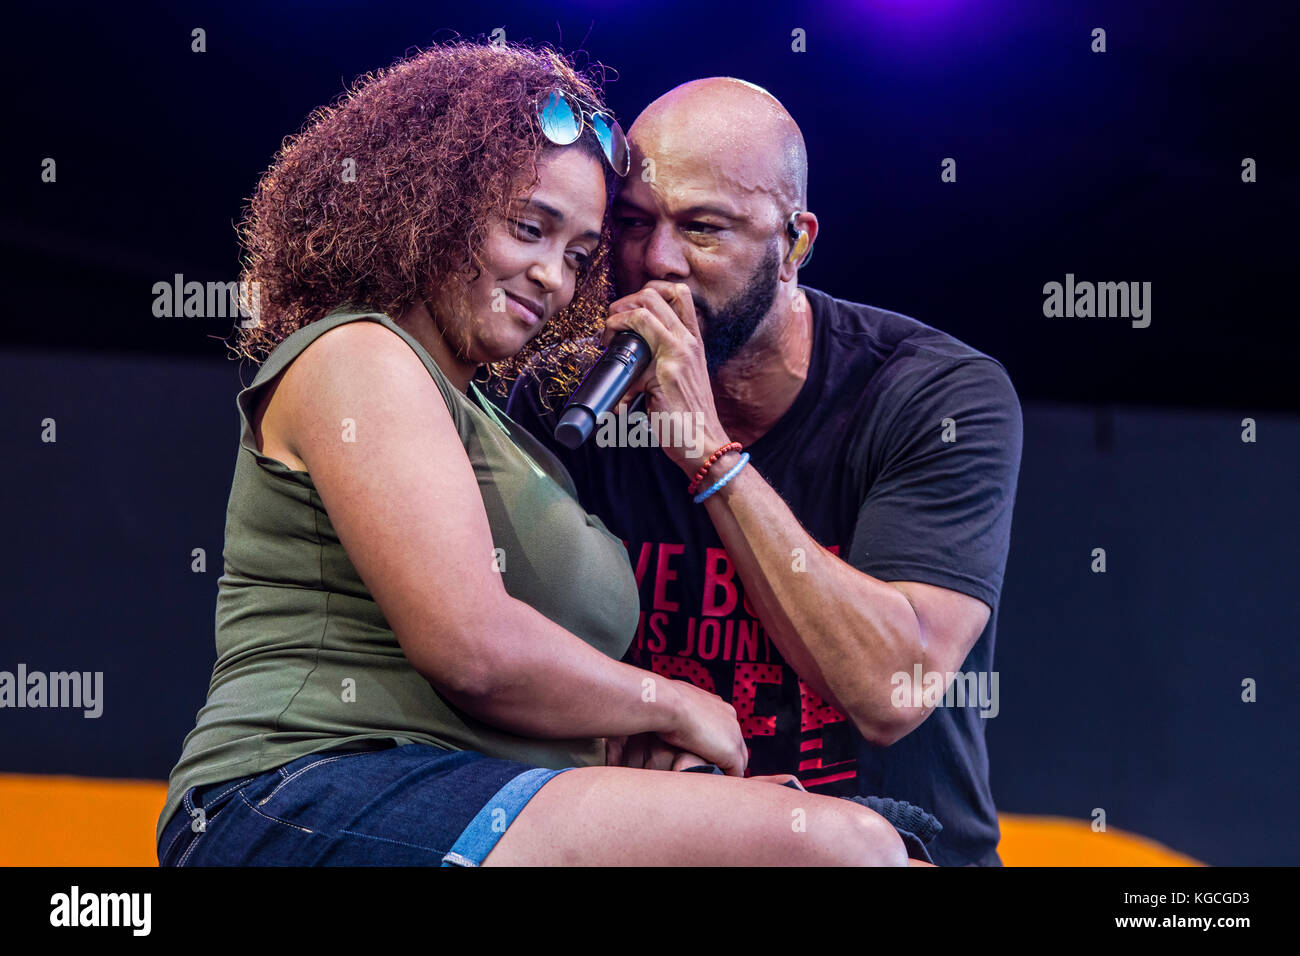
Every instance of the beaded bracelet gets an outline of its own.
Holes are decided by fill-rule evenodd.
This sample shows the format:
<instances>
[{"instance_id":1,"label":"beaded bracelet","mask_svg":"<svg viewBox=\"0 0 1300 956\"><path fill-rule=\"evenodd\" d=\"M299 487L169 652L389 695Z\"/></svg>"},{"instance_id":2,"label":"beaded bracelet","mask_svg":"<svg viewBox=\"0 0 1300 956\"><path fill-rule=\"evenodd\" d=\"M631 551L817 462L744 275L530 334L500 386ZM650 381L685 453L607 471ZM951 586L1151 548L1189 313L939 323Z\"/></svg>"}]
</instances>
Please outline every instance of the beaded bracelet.
<instances>
[{"instance_id":1,"label":"beaded bracelet","mask_svg":"<svg viewBox=\"0 0 1300 956\"><path fill-rule=\"evenodd\" d=\"M693 499L694 503L699 504L705 500L723 487L737 474L743 469L750 459L750 454L746 452L741 455L739 462L708 490L697 495Z\"/></svg>"},{"instance_id":2,"label":"beaded bracelet","mask_svg":"<svg viewBox=\"0 0 1300 956\"><path fill-rule=\"evenodd\" d=\"M743 445L735 441L731 441L715 450L704 463L688 486L688 493L693 495L697 492L707 473L714 463L725 454L732 450L739 451L743 450Z\"/></svg>"}]
</instances>

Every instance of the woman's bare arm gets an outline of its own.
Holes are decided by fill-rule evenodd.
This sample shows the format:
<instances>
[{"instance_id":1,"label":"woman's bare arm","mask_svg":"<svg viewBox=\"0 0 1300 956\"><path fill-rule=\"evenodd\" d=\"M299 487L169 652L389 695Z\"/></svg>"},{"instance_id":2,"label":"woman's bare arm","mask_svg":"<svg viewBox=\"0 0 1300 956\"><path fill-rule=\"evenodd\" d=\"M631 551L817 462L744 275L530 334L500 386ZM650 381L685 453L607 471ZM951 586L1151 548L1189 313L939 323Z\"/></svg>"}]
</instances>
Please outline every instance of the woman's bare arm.
<instances>
[{"instance_id":1,"label":"woman's bare arm","mask_svg":"<svg viewBox=\"0 0 1300 956\"><path fill-rule=\"evenodd\" d=\"M725 727L731 705L717 699L718 714L699 715L710 707L695 687L658 679L652 701L642 692L646 671L615 661L506 592L501 576L493 568L491 531L473 471L439 389L413 350L390 330L369 321L345 324L322 335L289 366L277 391L284 444L305 463L346 552L381 609L412 665L454 704L486 722L518 734L541 738L613 736L650 732L711 751L701 754L733 774L744 769L744 738ZM344 441L344 419L354 422L355 441Z\"/></svg>"}]
</instances>

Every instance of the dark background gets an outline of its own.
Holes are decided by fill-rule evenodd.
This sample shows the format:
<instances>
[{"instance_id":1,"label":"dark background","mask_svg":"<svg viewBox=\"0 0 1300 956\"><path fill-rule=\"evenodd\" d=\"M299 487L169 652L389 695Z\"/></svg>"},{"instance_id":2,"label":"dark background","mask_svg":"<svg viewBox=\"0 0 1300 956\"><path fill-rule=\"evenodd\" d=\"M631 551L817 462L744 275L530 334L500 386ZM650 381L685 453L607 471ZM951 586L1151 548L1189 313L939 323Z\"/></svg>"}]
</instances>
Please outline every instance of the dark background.
<instances>
[{"instance_id":1,"label":"dark background","mask_svg":"<svg viewBox=\"0 0 1300 956\"><path fill-rule=\"evenodd\" d=\"M204 697L212 661L213 605L238 427L233 394L256 371L226 358L230 321L152 318L154 282L236 280L235 221L281 140L356 77L432 41L505 29L509 40L550 42L612 67L607 99L626 126L653 97L692 77L732 74L769 88L802 126L810 152L810 205L823 227L806 284L919 318L1001 360L1025 405L1025 450L996 651L1003 708L988 730L999 808L1084 818L1105 807L1109 825L1146 834L1211 863L1300 863L1295 811L1298 639L1295 540L1300 524L1300 396L1296 381L1295 232L1300 197L1295 118L1297 9L1293 4L1140 2L1056 4L906 0L778 4L485 3L382 3L39 5L5 13L10 78L0 235L7 303L0 365L7 508L0 669L105 671L105 716L94 722L67 711L0 711L0 770L165 779ZM1152 282L1152 325L1139 330L1124 319L1045 319L1042 284L1077 280ZM1107 548L1108 573L1090 573L1093 547ZM57 419L58 443L40 442L42 418ZM1089 52L1093 27L1107 29L1107 53ZM939 181L942 158L957 159L957 183ZM207 30L207 53L189 52L193 27ZM207 573L190 572L192 548L207 549ZM1258 183L1241 182L1242 158L1258 161ZM1243 678L1259 682L1258 703L1240 701ZM40 182L43 158L57 159L57 183ZM807 53L791 52L793 28L807 30ZM1245 417L1256 419L1258 442L1240 441Z\"/></svg>"}]
</instances>

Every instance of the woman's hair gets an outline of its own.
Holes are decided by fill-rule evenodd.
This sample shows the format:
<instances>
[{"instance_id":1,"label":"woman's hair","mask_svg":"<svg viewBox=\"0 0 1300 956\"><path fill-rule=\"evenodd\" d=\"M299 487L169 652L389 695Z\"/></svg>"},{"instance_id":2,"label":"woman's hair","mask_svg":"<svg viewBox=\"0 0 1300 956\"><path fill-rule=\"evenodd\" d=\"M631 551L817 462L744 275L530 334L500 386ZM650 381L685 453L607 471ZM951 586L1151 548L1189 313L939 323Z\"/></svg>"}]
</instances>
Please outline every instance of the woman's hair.
<instances>
[{"instance_id":1,"label":"woman's hair","mask_svg":"<svg viewBox=\"0 0 1300 956\"><path fill-rule=\"evenodd\" d=\"M286 139L258 186L238 228L243 254L241 281L257 291L258 321L236 331L235 352L260 363L284 337L342 306L397 315L409 306L476 278L477 257L494 222L506 215L512 199L538 182L536 161L544 150L557 148L542 135L536 115L538 99L555 87L594 105L603 106L596 79L576 70L567 57L553 50L455 41L426 49L359 80L332 105L314 111L300 132ZM541 332L518 354L489 366L501 394L526 366L549 374L548 395L569 392L595 352L610 294L608 224L592 257L578 273L573 301L551 318ZM607 205L614 180L592 131L584 124L582 136L571 146L595 156L605 174Z\"/></svg>"}]
</instances>

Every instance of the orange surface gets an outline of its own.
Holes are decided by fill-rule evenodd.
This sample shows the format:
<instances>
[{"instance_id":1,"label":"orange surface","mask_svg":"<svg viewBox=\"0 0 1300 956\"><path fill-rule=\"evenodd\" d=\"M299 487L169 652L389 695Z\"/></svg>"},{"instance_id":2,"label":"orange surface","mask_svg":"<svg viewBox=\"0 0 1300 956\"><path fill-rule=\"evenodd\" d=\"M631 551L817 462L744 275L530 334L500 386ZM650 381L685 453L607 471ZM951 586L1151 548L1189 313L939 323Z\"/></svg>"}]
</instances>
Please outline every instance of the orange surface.
<instances>
[{"instance_id":1,"label":"orange surface","mask_svg":"<svg viewBox=\"0 0 1300 956\"><path fill-rule=\"evenodd\" d=\"M0 774L0 865L53 866L157 866L154 838L155 826L165 800L166 784L162 782L73 777Z\"/></svg>"},{"instance_id":2,"label":"orange surface","mask_svg":"<svg viewBox=\"0 0 1300 956\"><path fill-rule=\"evenodd\" d=\"M1091 822L1059 817L999 814L1002 837L998 851L1006 866L1135 866L1139 867L1200 866L1206 865L1148 838L1111 827L1103 832L1093 832Z\"/></svg>"},{"instance_id":3,"label":"orange surface","mask_svg":"<svg viewBox=\"0 0 1300 956\"><path fill-rule=\"evenodd\" d=\"M167 790L164 782L0 774L0 866L155 866L154 830ZM1070 819L1004 814L999 817L1004 836L998 851L1007 866L1197 866L1201 863L1145 838L1113 828L1101 833L1093 832L1089 822Z\"/></svg>"}]
</instances>

